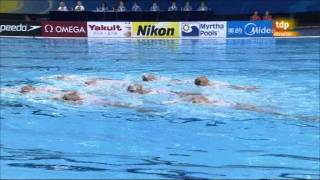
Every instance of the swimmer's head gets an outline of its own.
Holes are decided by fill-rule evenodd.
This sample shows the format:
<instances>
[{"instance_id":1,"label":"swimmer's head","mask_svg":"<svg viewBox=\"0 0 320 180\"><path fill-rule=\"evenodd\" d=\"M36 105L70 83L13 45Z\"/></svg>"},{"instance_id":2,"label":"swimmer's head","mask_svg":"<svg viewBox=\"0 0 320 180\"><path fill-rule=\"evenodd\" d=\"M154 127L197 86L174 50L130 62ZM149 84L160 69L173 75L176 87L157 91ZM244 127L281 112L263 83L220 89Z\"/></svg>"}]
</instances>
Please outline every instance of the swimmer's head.
<instances>
[{"instance_id":1,"label":"swimmer's head","mask_svg":"<svg viewBox=\"0 0 320 180\"><path fill-rule=\"evenodd\" d=\"M134 85L130 85L127 87L127 91L133 93L138 93L142 94L144 91L143 90L143 86L139 84L132 84Z\"/></svg>"},{"instance_id":2,"label":"swimmer's head","mask_svg":"<svg viewBox=\"0 0 320 180\"><path fill-rule=\"evenodd\" d=\"M209 85L209 81L207 77L203 76L199 77L197 77L194 82L195 85L200 86L205 86Z\"/></svg>"},{"instance_id":3,"label":"swimmer's head","mask_svg":"<svg viewBox=\"0 0 320 180\"><path fill-rule=\"evenodd\" d=\"M191 102L196 104L200 104L209 103L209 101L207 97L200 95L195 95L197 96L193 96L191 99Z\"/></svg>"},{"instance_id":4,"label":"swimmer's head","mask_svg":"<svg viewBox=\"0 0 320 180\"><path fill-rule=\"evenodd\" d=\"M21 87L20 93L24 93L23 94L31 92L36 91L36 88L30 85L26 85L26 86Z\"/></svg>"},{"instance_id":5,"label":"swimmer's head","mask_svg":"<svg viewBox=\"0 0 320 180\"><path fill-rule=\"evenodd\" d=\"M70 91L68 92L62 96L62 99L66 101L78 101L82 100L82 99L78 92L76 91Z\"/></svg>"},{"instance_id":6,"label":"swimmer's head","mask_svg":"<svg viewBox=\"0 0 320 180\"><path fill-rule=\"evenodd\" d=\"M157 79L155 75L153 74L145 74L142 76L142 80L145 81L153 81Z\"/></svg>"}]
</instances>

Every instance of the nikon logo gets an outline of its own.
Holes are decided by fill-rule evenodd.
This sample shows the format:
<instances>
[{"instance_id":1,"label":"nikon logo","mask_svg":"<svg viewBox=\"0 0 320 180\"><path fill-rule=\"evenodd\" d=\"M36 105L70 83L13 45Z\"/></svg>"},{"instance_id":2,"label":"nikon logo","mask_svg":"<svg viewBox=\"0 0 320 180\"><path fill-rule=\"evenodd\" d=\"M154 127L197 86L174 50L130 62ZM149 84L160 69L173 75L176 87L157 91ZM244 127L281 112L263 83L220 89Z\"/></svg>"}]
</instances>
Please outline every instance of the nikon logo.
<instances>
[{"instance_id":1,"label":"nikon logo","mask_svg":"<svg viewBox=\"0 0 320 180\"><path fill-rule=\"evenodd\" d=\"M141 25L138 26L137 36L174 36L175 32L175 29L173 28L159 28L154 25L145 25L143 26Z\"/></svg>"}]
</instances>

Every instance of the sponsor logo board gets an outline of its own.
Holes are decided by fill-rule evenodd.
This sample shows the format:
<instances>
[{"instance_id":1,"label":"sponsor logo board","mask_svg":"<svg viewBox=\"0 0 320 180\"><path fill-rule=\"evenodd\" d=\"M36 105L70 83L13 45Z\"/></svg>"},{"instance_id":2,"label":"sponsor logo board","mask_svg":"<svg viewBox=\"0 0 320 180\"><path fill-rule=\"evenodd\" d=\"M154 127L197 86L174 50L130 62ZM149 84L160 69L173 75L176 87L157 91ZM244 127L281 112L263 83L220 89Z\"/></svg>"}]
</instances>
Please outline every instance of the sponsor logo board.
<instances>
[{"instance_id":1,"label":"sponsor logo board","mask_svg":"<svg viewBox=\"0 0 320 180\"><path fill-rule=\"evenodd\" d=\"M212 22L200 22L200 37L203 38L224 38L226 37L226 33L227 23L224 21L218 22L214 22L214 21Z\"/></svg>"},{"instance_id":2,"label":"sponsor logo board","mask_svg":"<svg viewBox=\"0 0 320 180\"><path fill-rule=\"evenodd\" d=\"M273 33L272 28L272 21L228 21L227 24L227 37L272 37Z\"/></svg>"},{"instance_id":3,"label":"sponsor logo board","mask_svg":"<svg viewBox=\"0 0 320 180\"><path fill-rule=\"evenodd\" d=\"M273 36L288 37L292 37L299 36L299 32L294 31L296 26L296 22L292 19L277 19L273 21Z\"/></svg>"},{"instance_id":4,"label":"sponsor logo board","mask_svg":"<svg viewBox=\"0 0 320 180\"><path fill-rule=\"evenodd\" d=\"M7 36L40 36L41 34L41 25L40 23L32 22L12 22L0 21L0 35Z\"/></svg>"},{"instance_id":5,"label":"sponsor logo board","mask_svg":"<svg viewBox=\"0 0 320 180\"><path fill-rule=\"evenodd\" d=\"M87 37L87 23L85 22L79 22L59 21L43 21L41 22L42 28L42 36L51 37Z\"/></svg>"},{"instance_id":6,"label":"sponsor logo board","mask_svg":"<svg viewBox=\"0 0 320 180\"><path fill-rule=\"evenodd\" d=\"M181 33L182 37L191 37L210 38L222 38L226 37L226 33L227 23L224 21L215 21L209 22L185 22L181 23Z\"/></svg>"},{"instance_id":7,"label":"sponsor logo board","mask_svg":"<svg viewBox=\"0 0 320 180\"><path fill-rule=\"evenodd\" d=\"M133 22L132 27L132 37L151 38L179 38L180 36L180 23L178 22Z\"/></svg>"},{"instance_id":8,"label":"sponsor logo board","mask_svg":"<svg viewBox=\"0 0 320 180\"><path fill-rule=\"evenodd\" d=\"M89 22L87 23L88 37L104 37L115 38L119 37L120 38L124 38L131 37L131 23L129 22Z\"/></svg>"}]
</instances>

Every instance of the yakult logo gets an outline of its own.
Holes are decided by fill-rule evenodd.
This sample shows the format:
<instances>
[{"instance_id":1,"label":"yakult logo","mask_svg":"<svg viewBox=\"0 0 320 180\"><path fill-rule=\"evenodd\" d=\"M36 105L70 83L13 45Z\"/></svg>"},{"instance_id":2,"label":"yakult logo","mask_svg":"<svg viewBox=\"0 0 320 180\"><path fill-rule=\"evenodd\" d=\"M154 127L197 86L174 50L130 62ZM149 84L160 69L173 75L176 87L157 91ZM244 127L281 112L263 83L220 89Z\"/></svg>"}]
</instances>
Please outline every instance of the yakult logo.
<instances>
[{"instance_id":1,"label":"yakult logo","mask_svg":"<svg viewBox=\"0 0 320 180\"><path fill-rule=\"evenodd\" d=\"M88 37L101 37L112 38L116 37L119 38L123 37L124 38L131 37L131 23L129 22L88 22L87 25L88 33Z\"/></svg>"},{"instance_id":2,"label":"yakult logo","mask_svg":"<svg viewBox=\"0 0 320 180\"><path fill-rule=\"evenodd\" d=\"M49 21L47 22L42 22L42 27L43 25L42 32L43 36L58 37L86 37L87 35L87 30L86 23L82 22L59 22Z\"/></svg>"},{"instance_id":3,"label":"yakult logo","mask_svg":"<svg viewBox=\"0 0 320 180\"><path fill-rule=\"evenodd\" d=\"M122 31L122 29L120 25L104 26L106 25L95 26L97 25L88 25L90 29L90 30L99 31Z\"/></svg>"}]
</instances>

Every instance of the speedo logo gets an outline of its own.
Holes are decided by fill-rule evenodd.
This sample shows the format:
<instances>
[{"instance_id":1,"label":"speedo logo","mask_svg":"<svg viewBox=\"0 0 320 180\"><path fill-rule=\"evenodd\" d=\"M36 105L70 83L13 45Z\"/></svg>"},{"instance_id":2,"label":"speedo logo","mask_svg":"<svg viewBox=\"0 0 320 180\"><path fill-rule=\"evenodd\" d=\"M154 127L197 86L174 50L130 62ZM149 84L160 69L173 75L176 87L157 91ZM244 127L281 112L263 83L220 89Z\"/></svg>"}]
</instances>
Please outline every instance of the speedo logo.
<instances>
[{"instance_id":1,"label":"speedo logo","mask_svg":"<svg viewBox=\"0 0 320 180\"><path fill-rule=\"evenodd\" d=\"M139 25L138 28L137 32L137 36L174 36L175 34L175 28L173 28L167 27L169 28L158 27L154 25L143 25L145 26Z\"/></svg>"},{"instance_id":2,"label":"speedo logo","mask_svg":"<svg viewBox=\"0 0 320 180\"><path fill-rule=\"evenodd\" d=\"M3 32L28 32L41 28L41 26L28 25L20 24L18 25L0 25L0 33Z\"/></svg>"}]
</instances>

